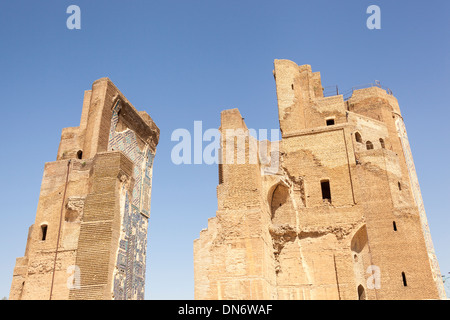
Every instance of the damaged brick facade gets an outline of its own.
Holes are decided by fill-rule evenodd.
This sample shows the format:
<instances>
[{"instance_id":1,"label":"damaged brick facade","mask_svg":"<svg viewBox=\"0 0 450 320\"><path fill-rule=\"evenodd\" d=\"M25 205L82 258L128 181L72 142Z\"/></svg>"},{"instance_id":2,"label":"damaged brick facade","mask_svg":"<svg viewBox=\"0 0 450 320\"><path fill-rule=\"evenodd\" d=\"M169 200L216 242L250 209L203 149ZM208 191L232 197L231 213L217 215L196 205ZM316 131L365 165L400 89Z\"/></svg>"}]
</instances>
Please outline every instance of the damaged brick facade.
<instances>
[{"instance_id":1,"label":"damaged brick facade","mask_svg":"<svg viewBox=\"0 0 450 320\"><path fill-rule=\"evenodd\" d=\"M208 226L194 242L194 274L196 299L433 299L444 299L445 293L429 231L407 135L397 100L390 91L374 86L354 91L351 97L344 99L343 95L324 97L320 73L312 71L309 65L299 66L289 60L275 60L274 67L281 136L278 153L271 158L279 158L278 172L265 174L266 165L259 163L232 164L226 161L219 165L218 206L216 216L208 220ZM226 142L227 129L241 129L246 152L254 141L238 109L224 110L221 115L221 150L222 160L230 146ZM236 155L238 150L237 144L231 147Z\"/></svg>"}]
</instances>

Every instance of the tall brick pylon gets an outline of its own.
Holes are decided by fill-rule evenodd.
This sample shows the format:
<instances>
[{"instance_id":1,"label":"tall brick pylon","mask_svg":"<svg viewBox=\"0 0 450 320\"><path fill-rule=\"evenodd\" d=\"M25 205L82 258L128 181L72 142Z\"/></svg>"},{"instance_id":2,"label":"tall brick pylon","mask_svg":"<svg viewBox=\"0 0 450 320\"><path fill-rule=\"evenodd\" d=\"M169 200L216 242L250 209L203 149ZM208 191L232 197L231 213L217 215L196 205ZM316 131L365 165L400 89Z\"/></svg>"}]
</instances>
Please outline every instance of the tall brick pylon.
<instances>
[{"instance_id":1,"label":"tall brick pylon","mask_svg":"<svg viewBox=\"0 0 450 320\"><path fill-rule=\"evenodd\" d=\"M94 82L91 90L85 91L80 126L63 129L56 161L45 164L35 222L29 229L25 255L16 259L10 295L10 300L41 299L47 300L124 299L144 299L148 221L150 216L150 205L153 162L159 138L159 129L145 111L137 111L108 78L103 78Z\"/></svg>"}]
</instances>

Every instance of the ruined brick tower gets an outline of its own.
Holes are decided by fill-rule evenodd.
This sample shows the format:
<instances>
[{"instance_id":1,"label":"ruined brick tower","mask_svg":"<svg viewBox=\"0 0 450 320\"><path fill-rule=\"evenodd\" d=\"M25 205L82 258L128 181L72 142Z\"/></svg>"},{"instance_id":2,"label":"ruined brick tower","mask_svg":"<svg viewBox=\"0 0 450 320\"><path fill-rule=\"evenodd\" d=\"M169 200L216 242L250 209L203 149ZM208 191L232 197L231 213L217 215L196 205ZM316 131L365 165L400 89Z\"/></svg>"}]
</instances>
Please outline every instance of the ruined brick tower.
<instances>
[{"instance_id":1,"label":"ruined brick tower","mask_svg":"<svg viewBox=\"0 0 450 320\"><path fill-rule=\"evenodd\" d=\"M45 164L43 177L35 222L30 228L24 257L17 258L10 294L10 300L23 299L144 299L144 291L148 220L150 213L150 202L153 161L159 138L159 129L147 113L137 111L107 77L94 82L91 90L85 92L80 126L63 129L56 161Z\"/></svg>"},{"instance_id":2,"label":"ruined brick tower","mask_svg":"<svg viewBox=\"0 0 450 320\"><path fill-rule=\"evenodd\" d=\"M280 159L275 171L268 171L268 166L260 161L250 162L250 152L246 153L244 164L225 160L230 150L234 160L238 159L239 151L248 151L255 142L237 109L223 111L221 115L221 152L222 164L219 164L218 209L215 217L208 220L208 228L201 231L199 238L194 241L195 299L444 299L445 293L430 235L419 186L404 124L397 101L390 91L376 85L352 91L350 96L336 95L324 97L320 73L311 71L310 65L299 66L289 60L275 60L274 67L280 126L282 137L278 149L270 153L272 162ZM233 134L231 147L227 141L229 129ZM246 142L239 146L239 140Z\"/></svg>"}]
</instances>

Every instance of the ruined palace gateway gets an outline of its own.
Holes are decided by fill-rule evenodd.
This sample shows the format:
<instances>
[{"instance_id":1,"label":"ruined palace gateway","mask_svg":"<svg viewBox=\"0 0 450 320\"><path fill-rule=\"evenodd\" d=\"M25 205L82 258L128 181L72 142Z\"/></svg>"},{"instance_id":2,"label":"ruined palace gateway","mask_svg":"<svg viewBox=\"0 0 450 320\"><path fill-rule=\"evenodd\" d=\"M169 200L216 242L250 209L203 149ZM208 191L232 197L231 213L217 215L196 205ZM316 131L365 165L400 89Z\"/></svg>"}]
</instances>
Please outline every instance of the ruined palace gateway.
<instances>
[{"instance_id":1,"label":"ruined palace gateway","mask_svg":"<svg viewBox=\"0 0 450 320\"><path fill-rule=\"evenodd\" d=\"M218 209L216 217L209 219L208 226L194 242L195 299L443 299L445 294L431 239L407 136L397 100L390 91L374 86L354 91L350 98L339 95L324 97L320 73L311 71L310 65L298 66L289 60L275 60L274 71L278 101L279 119L282 136L278 152L273 152L272 160L279 158L278 172L272 174L264 173L268 166L258 163L232 164L224 160L228 148L233 148L231 154L238 155L239 141L244 135L246 145L239 147L247 151L254 141L237 109L223 111L221 115L221 154L223 164L219 164ZM225 144L227 129L243 129L234 138L234 145Z\"/></svg>"},{"instance_id":2,"label":"ruined palace gateway","mask_svg":"<svg viewBox=\"0 0 450 320\"><path fill-rule=\"evenodd\" d=\"M45 163L44 172L35 222L30 228L24 257L17 258L9 299L144 299L144 290L148 219L150 214L152 167L160 131L146 112L138 112L109 79L103 78L94 82L91 90L85 92L80 126L63 129L56 162Z\"/></svg>"}]
</instances>

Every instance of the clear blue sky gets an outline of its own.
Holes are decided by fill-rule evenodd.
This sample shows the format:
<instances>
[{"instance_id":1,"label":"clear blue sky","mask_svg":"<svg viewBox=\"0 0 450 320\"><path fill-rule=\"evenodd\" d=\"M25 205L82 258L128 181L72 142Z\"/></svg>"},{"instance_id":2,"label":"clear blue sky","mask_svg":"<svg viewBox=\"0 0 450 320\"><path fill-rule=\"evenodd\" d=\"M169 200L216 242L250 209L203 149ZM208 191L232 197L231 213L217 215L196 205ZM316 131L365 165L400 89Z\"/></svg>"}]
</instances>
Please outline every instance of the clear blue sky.
<instances>
[{"instance_id":1,"label":"clear blue sky","mask_svg":"<svg viewBox=\"0 0 450 320\"><path fill-rule=\"evenodd\" d=\"M149 229L146 292L146 299L193 299L193 242L216 211L217 166L203 165L177 166L170 161L170 152L175 143L170 141L171 132L178 128L192 129L195 120L202 120L204 129L219 127L221 110L238 107L249 128L278 128L275 85L272 73L274 59L290 59L299 64L311 64L313 71L321 71L323 86L336 85L343 89L377 80L391 88L398 99L406 124L434 243L442 272L450 272L450 217L447 200L450 194L449 139L450 2L445 0L423 1L330 0L300 1L200 0L128 1L101 0L7 1L0 2L0 78L2 125L4 146L1 160L0 259L0 297L8 296L16 257L24 255L28 227L34 222L44 164L55 160L62 128L79 125L84 90L89 90L93 81L102 77L109 77L138 110L146 110L162 130L154 167L151 216ZM381 7L381 30L366 29L366 9L372 3ZM81 7L81 30L68 30L66 9L71 3Z\"/></svg>"}]
</instances>

